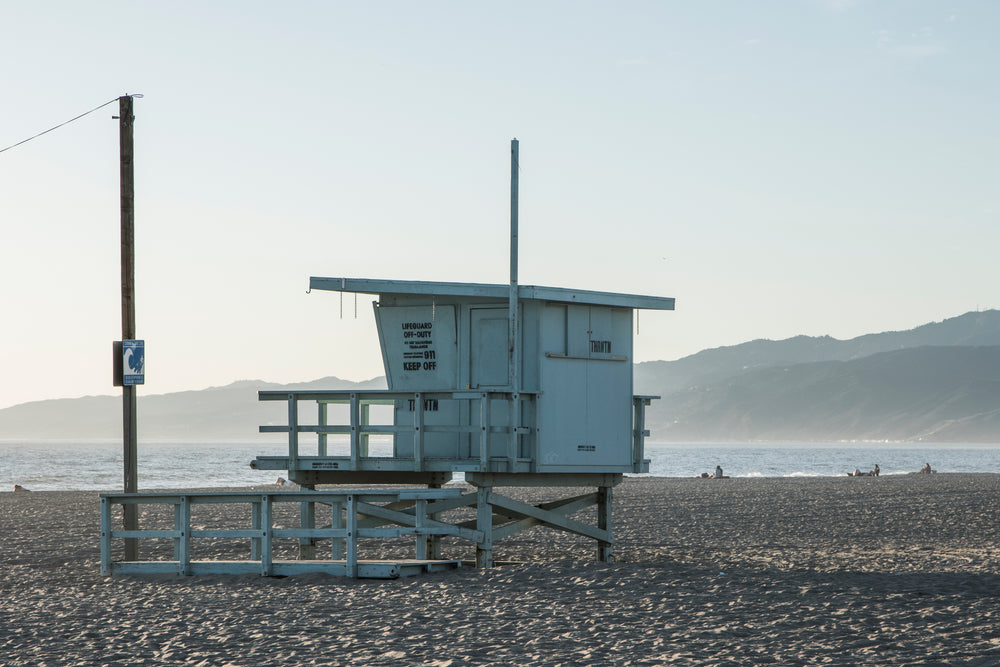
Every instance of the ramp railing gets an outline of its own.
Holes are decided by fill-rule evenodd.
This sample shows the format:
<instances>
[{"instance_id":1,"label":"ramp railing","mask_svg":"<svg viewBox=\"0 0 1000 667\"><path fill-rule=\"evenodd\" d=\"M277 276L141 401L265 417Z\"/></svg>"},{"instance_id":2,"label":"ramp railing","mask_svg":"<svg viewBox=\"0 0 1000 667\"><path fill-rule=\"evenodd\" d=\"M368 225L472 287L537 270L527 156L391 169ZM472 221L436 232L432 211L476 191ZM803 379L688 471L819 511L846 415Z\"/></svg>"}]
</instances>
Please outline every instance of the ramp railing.
<instances>
[{"instance_id":1,"label":"ramp railing","mask_svg":"<svg viewBox=\"0 0 1000 667\"><path fill-rule=\"evenodd\" d=\"M437 521L434 517L446 500L452 505L463 495L459 488L309 491L297 492L254 492L101 494L101 569L104 576L119 573L233 574L256 573L267 577L309 572L324 572L339 576L392 578L459 564L455 561L426 560L429 538L451 535L475 542L483 540L481 531ZM413 536L415 558L392 561L362 561L358 555L358 540L364 538L390 538ZM138 512L141 524L153 523L155 527L135 530L114 529L114 506L169 507L166 516L154 517L155 512ZM136 561L114 560L115 540L140 539L139 554L160 555L159 559ZM227 505L224 511L192 521L192 509L198 505ZM331 509L329 526L315 528L316 517L311 508L318 503ZM294 538L289 546L296 550L295 559L282 559L276 551L275 542L284 538ZM328 558L316 557L315 541L332 540ZM297 504L302 511L297 516L289 510L277 518L280 504ZM250 512L236 510L233 505L250 505ZM220 525L210 528L204 525L214 517ZM196 549L195 540L207 542L205 548ZM233 527L242 513L245 525ZM150 545L148 540L161 540L160 548ZM284 522L300 523L297 527L283 526ZM228 541L221 547L214 547L220 539ZM162 540L171 540L163 549Z\"/></svg>"}]
</instances>

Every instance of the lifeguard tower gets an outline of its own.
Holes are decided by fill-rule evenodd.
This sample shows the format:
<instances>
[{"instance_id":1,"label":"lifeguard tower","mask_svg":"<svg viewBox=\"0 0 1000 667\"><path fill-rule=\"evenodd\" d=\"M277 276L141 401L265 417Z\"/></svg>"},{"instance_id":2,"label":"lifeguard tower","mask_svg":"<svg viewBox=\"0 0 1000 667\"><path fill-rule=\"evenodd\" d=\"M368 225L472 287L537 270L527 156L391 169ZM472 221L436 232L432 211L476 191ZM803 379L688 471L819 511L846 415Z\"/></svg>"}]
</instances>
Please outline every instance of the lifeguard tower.
<instances>
[{"instance_id":1,"label":"lifeguard tower","mask_svg":"<svg viewBox=\"0 0 1000 667\"><path fill-rule=\"evenodd\" d=\"M320 485L401 485L425 487L382 507L366 503L336 510L330 529L315 528L314 503L335 502L319 491L302 492L302 556L315 558L314 537L333 535L335 557L339 538L389 525L416 535L416 560L434 561L440 557L440 537L449 534L475 543L477 567L492 567L495 541L540 524L597 540L597 557L604 562L612 558L612 490L626 473L647 473L649 461L644 458L645 409L655 397L633 395L633 333L637 309L673 310L673 298L519 285L517 277L517 140L512 141L511 240L511 279L508 285L311 277L309 290L371 295L388 389L375 391L260 391L259 400L287 403L287 423L260 426L261 433L288 433L288 455L256 457L253 468L286 472L289 479L310 491ZM589 488L594 490L534 506L503 495L503 487ZM463 507L475 509L475 520L450 524L441 521L441 513ZM596 526L574 519L571 514L596 505ZM475 490L467 493L443 485L460 474ZM391 452L374 455L372 440L391 441Z\"/></svg>"}]
</instances>

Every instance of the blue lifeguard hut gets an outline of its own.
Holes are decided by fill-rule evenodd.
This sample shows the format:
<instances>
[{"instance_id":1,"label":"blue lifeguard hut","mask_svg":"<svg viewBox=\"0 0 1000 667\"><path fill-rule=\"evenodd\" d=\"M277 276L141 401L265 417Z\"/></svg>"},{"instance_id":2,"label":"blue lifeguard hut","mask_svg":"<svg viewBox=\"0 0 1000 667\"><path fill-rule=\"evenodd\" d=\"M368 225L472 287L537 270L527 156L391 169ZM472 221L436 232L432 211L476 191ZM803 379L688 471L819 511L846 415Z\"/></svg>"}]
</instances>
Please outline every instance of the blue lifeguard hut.
<instances>
[{"instance_id":1,"label":"blue lifeguard hut","mask_svg":"<svg viewBox=\"0 0 1000 667\"><path fill-rule=\"evenodd\" d=\"M299 392L261 391L259 399L288 401L294 424L262 426L261 431L290 433L289 456L256 457L255 468L288 471L289 478L302 485L341 483L442 483L458 472L504 477L504 481L555 480L565 476L648 472L648 462L643 458L644 408L653 397L633 395L633 321L635 309L673 309L674 299L534 286L518 286L516 322L511 321L508 285L399 281L313 277L310 289L377 295L373 305L388 387L386 391ZM392 434L392 456L369 456L368 436ZM350 452L331 457L324 441L328 434L350 435ZM349 406L350 423L331 425L323 407L340 403ZM318 401L319 423L303 425L298 401ZM392 405L392 424L372 424L370 406ZM304 455L297 442L299 433L317 433L320 437L314 454ZM510 330L517 329L517 344L509 345Z\"/></svg>"}]
</instances>

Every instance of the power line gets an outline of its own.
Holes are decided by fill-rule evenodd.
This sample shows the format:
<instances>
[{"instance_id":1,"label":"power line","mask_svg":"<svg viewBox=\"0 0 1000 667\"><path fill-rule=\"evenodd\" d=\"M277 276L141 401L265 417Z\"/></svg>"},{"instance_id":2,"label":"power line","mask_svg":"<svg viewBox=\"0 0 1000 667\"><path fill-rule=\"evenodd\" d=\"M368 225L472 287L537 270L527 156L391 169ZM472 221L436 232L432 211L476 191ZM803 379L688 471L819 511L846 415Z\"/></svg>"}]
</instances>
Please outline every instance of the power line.
<instances>
[{"instance_id":1,"label":"power line","mask_svg":"<svg viewBox=\"0 0 1000 667\"><path fill-rule=\"evenodd\" d=\"M33 136L0 150L1 153L16 147L50 132L83 117L100 109L117 101L120 98L116 97L111 100L88 111Z\"/></svg>"}]
</instances>

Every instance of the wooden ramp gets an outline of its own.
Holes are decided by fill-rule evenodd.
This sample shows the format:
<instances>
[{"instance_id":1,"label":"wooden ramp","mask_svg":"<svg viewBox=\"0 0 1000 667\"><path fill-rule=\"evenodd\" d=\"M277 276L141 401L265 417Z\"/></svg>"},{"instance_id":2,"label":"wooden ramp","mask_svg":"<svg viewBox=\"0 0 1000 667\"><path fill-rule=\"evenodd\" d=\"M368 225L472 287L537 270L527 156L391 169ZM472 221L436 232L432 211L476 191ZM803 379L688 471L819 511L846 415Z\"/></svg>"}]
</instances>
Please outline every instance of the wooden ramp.
<instances>
[{"instance_id":1,"label":"wooden ramp","mask_svg":"<svg viewBox=\"0 0 1000 667\"><path fill-rule=\"evenodd\" d=\"M466 473L475 490L467 493L458 488L344 489L333 490L106 494L101 495L101 565L103 574L253 574L276 576L318 572L354 578L395 578L461 566L461 560L442 558L441 539L447 536L475 544L477 567L492 568L494 543L538 525L596 540L599 561L611 561L614 540L611 524L612 487L621 482L621 475L576 474L572 475L488 474ZM501 494L501 487L516 486L596 487L595 491L532 505ZM380 540L377 556L386 560L365 559L358 555L361 540ZM124 531L115 527L128 509L134 509L140 526ZM576 513L590 507L596 508L596 525L581 521ZM135 552L128 549L129 540L137 546Z\"/></svg>"},{"instance_id":2,"label":"wooden ramp","mask_svg":"<svg viewBox=\"0 0 1000 667\"><path fill-rule=\"evenodd\" d=\"M239 574L259 574L265 576L278 577L317 573L354 578L393 579L460 568L462 560L425 560L407 559L403 560L358 560L353 574L347 561L303 560L283 560L271 562L269 570L265 575L260 561L234 560L192 561L185 564L178 561L137 561L111 562L108 574L184 574L188 575Z\"/></svg>"}]
</instances>

